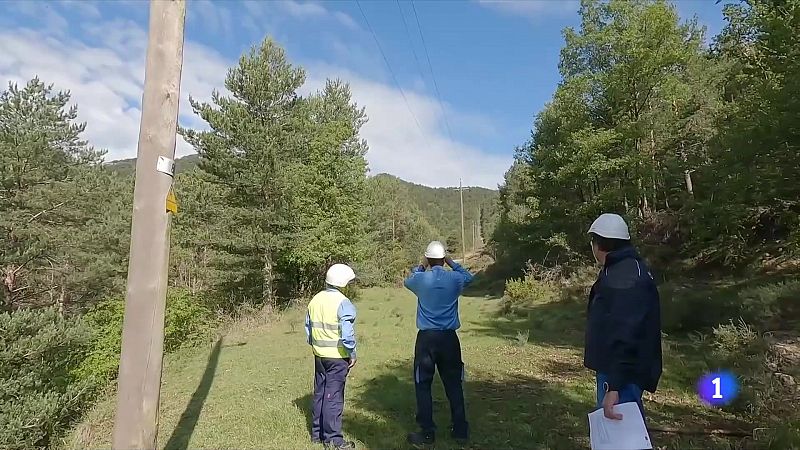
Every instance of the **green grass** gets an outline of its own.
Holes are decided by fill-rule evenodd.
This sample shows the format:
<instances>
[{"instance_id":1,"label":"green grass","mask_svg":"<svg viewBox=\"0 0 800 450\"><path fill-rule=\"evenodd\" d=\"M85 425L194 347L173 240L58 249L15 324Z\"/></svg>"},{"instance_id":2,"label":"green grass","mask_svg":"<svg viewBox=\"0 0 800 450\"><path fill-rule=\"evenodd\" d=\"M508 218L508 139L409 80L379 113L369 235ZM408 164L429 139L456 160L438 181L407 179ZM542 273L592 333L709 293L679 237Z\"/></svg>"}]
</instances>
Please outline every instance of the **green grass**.
<instances>
[{"instance_id":1,"label":"green grass","mask_svg":"<svg viewBox=\"0 0 800 450\"><path fill-rule=\"evenodd\" d=\"M582 367L582 304L565 302L537 304L520 316L508 319L497 314L499 303L495 297L469 297L462 300L460 333L467 372L465 391L473 436L469 449L588 449L586 414L592 410L594 394L592 374ZM288 311L269 324L246 330L235 330L218 343L168 356L165 366L161 403L159 446L172 449L205 448L311 449L307 427L313 364L302 326L303 310ZM415 299L400 289L372 289L364 291L356 305L360 362L352 372L347 385L344 431L363 448L378 449L408 448L404 443L405 433L414 430L414 396L411 365L415 335ZM701 367L681 343L668 341L662 388L646 404L651 424L692 428L736 426L735 417L701 406L692 392ZM65 443L72 448L109 448L113 423L114 397L110 396L96 407ZM719 449L758 448L745 442L708 437L690 439L654 432L653 439L658 448L681 449ZM439 381L434 391L436 419L441 431L449 428L449 409ZM436 449L459 448L441 432Z\"/></svg>"}]
</instances>

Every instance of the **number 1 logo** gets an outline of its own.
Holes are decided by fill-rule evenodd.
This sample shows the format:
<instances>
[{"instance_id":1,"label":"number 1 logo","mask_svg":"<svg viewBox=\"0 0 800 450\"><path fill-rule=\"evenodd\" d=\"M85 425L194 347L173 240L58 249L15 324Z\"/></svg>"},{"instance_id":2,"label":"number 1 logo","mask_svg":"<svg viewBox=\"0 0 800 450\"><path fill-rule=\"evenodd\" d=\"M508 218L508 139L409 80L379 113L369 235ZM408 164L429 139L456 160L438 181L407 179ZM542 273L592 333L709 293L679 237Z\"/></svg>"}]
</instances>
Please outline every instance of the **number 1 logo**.
<instances>
[{"instance_id":1,"label":"number 1 logo","mask_svg":"<svg viewBox=\"0 0 800 450\"><path fill-rule=\"evenodd\" d=\"M738 395L739 389L737 378L733 373L724 370L718 372L708 373L700 378L697 385L698 395L703 402L710 406L722 406L727 405L734 401Z\"/></svg>"},{"instance_id":2,"label":"number 1 logo","mask_svg":"<svg viewBox=\"0 0 800 450\"><path fill-rule=\"evenodd\" d=\"M721 377L717 377L712 380L712 385L713 383L715 388L715 392L712 396L713 399L723 399L723 395L721 393Z\"/></svg>"}]
</instances>

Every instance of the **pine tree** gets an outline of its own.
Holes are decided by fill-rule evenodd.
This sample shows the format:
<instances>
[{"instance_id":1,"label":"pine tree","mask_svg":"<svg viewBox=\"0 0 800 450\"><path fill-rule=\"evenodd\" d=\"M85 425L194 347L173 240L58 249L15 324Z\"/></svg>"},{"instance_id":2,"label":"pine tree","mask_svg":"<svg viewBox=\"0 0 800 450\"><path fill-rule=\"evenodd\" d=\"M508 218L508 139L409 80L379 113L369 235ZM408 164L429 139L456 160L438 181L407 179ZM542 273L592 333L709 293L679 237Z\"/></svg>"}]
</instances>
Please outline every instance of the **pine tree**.
<instances>
[{"instance_id":1,"label":"pine tree","mask_svg":"<svg viewBox=\"0 0 800 450\"><path fill-rule=\"evenodd\" d=\"M219 228L216 246L224 250L231 263L223 284L226 291L239 298L256 299L267 305L275 305L278 298L288 298L318 285L329 263L357 261L365 256L363 206L366 171L366 145L358 133L366 118L362 109L353 104L348 86L340 82L329 82L323 91L305 98L296 93L305 81L305 71L290 64L283 50L268 38L241 58L238 65L230 69L224 86L233 94L228 98L215 91L212 104L191 101L195 112L209 124L211 131L181 130L185 137L196 148L202 159L200 167L211 176L209 183L221 186L224 204L219 206L224 225Z\"/></svg>"},{"instance_id":2,"label":"pine tree","mask_svg":"<svg viewBox=\"0 0 800 450\"><path fill-rule=\"evenodd\" d=\"M76 123L77 106L68 107L69 92L53 92L52 87L35 78L22 89L12 83L0 96L0 210L4 211L0 216L0 273L2 284L0 306L4 311L26 306L56 305L61 309L90 301L120 286L127 250L129 206L127 202L131 186L117 181L99 166L103 153L93 148L80 138L86 124Z\"/></svg>"}]
</instances>

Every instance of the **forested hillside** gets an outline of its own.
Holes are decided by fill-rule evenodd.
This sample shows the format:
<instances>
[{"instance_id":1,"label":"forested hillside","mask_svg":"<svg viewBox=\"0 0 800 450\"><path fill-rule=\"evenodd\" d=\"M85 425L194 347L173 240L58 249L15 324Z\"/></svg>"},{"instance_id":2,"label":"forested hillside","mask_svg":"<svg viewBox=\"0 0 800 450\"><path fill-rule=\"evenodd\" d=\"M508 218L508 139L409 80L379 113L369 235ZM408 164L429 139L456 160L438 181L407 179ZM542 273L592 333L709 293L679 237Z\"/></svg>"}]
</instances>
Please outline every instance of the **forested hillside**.
<instances>
[{"instance_id":1,"label":"forested hillside","mask_svg":"<svg viewBox=\"0 0 800 450\"><path fill-rule=\"evenodd\" d=\"M800 7L796 1L776 2L754 0L725 6L726 28L717 36L711 36L695 21L681 21L674 6L661 1L583 1L580 28L566 30L560 65L562 80L551 101L536 117L531 140L520 147L502 188L499 224L492 241L505 265L520 268L527 259L551 264L585 259L590 255L585 232L590 221L603 211L620 212L633 222L645 244L671 251L664 260L685 259L696 265L731 268L766 260L783 264L797 258L800 250L800 177L798 119L800 115L799 53Z\"/></svg>"},{"instance_id":2,"label":"forested hillside","mask_svg":"<svg viewBox=\"0 0 800 450\"><path fill-rule=\"evenodd\" d=\"M411 183L387 174L380 174L369 178L368 190L375 189L381 190L397 185L398 193L391 198L400 203L403 210L420 215L422 219L435 230L425 234L447 241L452 253L461 255L461 226L459 188L437 188ZM467 252L481 248L486 236L490 236L496 221L498 191L477 187L463 187L465 240ZM135 159L109 161L105 165L108 169L122 176L132 177L135 171ZM176 159L176 173L183 174L197 168L201 163L200 155L191 155ZM474 236L471 230L476 227Z\"/></svg>"},{"instance_id":3,"label":"forested hillside","mask_svg":"<svg viewBox=\"0 0 800 450\"><path fill-rule=\"evenodd\" d=\"M433 188L403 181L386 174L380 174L374 178L385 178L394 180L404 186L405 190L426 220L440 232L441 238L446 240L451 251L460 255L461 251L461 220L459 191L457 187L439 188ZM477 187L464 187L463 192L465 243L468 252L482 245L481 237L490 235L495 221L496 201L498 197L498 191ZM473 243L472 226L477 226L477 237Z\"/></svg>"},{"instance_id":4,"label":"forested hillside","mask_svg":"<svg viewBox=\"0 0 800 450\"><path fill-rule=\"evenodd\" d=\"M135 172L136 158L129 159L124 159L104 162L105 167L116 173L133 176ZM180 173L186 172L198 166L200 162L200 158L196 153L175 159L175 172Z\"/></svg>"},{"instance_id":5,"label":"forested hillside","mask_svg":"<svg viewBox=\"0 0 800 450\"><path fill-rule=\"evenodd\" d=\"M786 405L798 402L797 379L800 374L800 285L797 281L800 253L800 104L800 1L749 0L724 6L727 24L718 36L709 36L696 20L681 20L675 6L665 1L581 1L580 26L566 29L559 67L562 79L550 102L536 115L531 139L521 146L500 190L498 222L490 241L497 254L496 274L523 277L507 282L504 300L511 317L535 314L536 304L554 296L584 301L585 290L594 279L587 228L601 212L621 213L632 226L633 242L651 263L661 294L661 326L666 337L686 339L686 347L703 356L697 372L731 368L744 388L741 396L725 412L748 412L745 420L768 428L765 448L800 448L800 415ZM675 345L664 345L665 356L678 352ZM681 369L665 364L665 374Z\"/></svg>"}]
</instances>

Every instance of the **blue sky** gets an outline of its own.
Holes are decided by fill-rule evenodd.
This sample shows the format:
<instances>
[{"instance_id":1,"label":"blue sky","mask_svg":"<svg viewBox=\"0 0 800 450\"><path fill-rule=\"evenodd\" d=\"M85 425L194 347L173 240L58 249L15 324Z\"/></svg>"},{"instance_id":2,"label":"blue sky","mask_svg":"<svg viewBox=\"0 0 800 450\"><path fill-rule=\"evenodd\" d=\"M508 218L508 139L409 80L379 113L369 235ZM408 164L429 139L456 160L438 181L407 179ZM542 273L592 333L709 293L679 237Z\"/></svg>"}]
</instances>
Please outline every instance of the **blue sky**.
<instances>
[{"instance_id":1,"label":"blue sky","mask_svg":"<svg viewBox=\"0 0 800 450\"><path fill-rule=\"evenodd\" d=\"M357 103L365 107L370 120L361 131L371 147L368 157L372 173L388 172L414 182L435 186L454 185L463 177L465 184L496 187L512 159L514 147L528 139L534 115L548 102L560 78L557 67L563 27L578 25L577 0L482 1L360 1L344 1L310 2L289 0L261 1L224 1L188 0L180 120L183 125L202 128L204 124L193 116L187 102L188 95L207 100L213 89L221 89L225 73L243 52L270 35L286 49L291 61L307 69L306 93L322 87L325 79L338 77L350 83ZM95 145L109 150L108 159L134 157L136 152L148 14L147 1L26 1L2 2L6 12L0 19L0 80L22 83L36 75L60 89L70 89L81 119L88 122L86 137ZM683 0L674 2L684 19L696 15L713 36L724 26L720 6L713 0ZM180 141L177 151L180 156L193 152L189 145ZM388 69L369 28L373 29L390 65ZM441 98L440 104L428 63L428 54Z\"/></svg>"}]
</instances>

